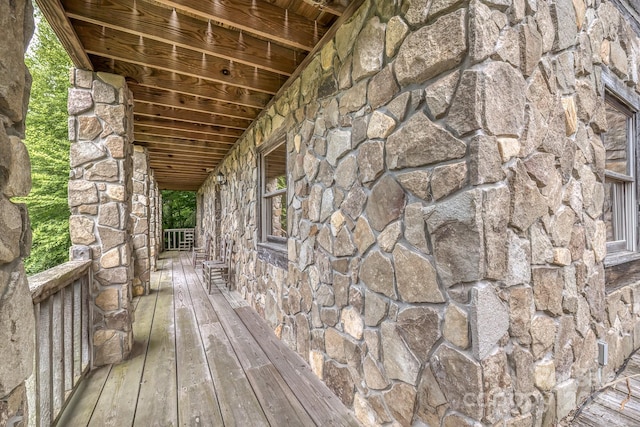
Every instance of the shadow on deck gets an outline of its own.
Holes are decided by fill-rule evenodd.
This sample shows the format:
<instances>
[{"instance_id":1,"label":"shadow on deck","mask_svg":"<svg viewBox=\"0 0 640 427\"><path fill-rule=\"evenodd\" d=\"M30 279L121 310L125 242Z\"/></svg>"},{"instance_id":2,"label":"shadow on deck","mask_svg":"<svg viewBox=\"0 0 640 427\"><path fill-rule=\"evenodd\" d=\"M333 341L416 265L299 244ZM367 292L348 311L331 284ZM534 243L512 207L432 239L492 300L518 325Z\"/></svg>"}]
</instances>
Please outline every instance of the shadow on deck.
<instances>
[{"instance_id":1,"label":"shadow on deck","mask_svg":"<svg viewBox=\"0 0 640 427\"><path fill-rule=\"evenodd\" d=\"M95 426L162 425L218 426L227 425L254 426L357 426L357 421L338 399L311 371L302 359L278 340L259 315L244 302L237 293L215 286L211 295L207 294L186 253L170 252L161 256L158 271L152 274L150 295L134 299L136 310L134 327L135 345L130 359L121 364L95 369L80 386L59 421L60 426Z\"/></svg>"}]
</instances>

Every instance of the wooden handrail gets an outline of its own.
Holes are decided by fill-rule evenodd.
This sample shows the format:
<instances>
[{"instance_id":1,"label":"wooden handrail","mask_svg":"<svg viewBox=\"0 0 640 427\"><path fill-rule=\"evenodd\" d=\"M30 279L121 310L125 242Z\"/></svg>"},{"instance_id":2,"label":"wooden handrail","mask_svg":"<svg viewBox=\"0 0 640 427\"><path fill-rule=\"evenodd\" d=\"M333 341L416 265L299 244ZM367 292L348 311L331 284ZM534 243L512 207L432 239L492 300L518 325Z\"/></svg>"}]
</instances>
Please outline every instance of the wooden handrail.
<instances>
[{"instance_id":1,"label":"wooden handrail","mask_svg":"<svg viewBox=\"0 0 640 427\"><path fill-rule=\"evenodd\" d=\"M36 355L35 388L29 391L29 401L34 403L36 426L54 425L79 384L92 366L92 305L90 295L90 288L92 280L92 261L71 261L29 277L29 286L31 291L36 321Z\"/></svg>"},{"instance_id":2,"label":"wooden handrail","mask_svg":"<svg viewBox=\"0 0 640 427\"><path fill-rule=\"evenodd\" d=\"M39 303L65 287L69 285L82 276L86 274L92 263L89 259L85 261L70 261L29 277L29 285L34 305Z\"/></svg>"}]
</instances>

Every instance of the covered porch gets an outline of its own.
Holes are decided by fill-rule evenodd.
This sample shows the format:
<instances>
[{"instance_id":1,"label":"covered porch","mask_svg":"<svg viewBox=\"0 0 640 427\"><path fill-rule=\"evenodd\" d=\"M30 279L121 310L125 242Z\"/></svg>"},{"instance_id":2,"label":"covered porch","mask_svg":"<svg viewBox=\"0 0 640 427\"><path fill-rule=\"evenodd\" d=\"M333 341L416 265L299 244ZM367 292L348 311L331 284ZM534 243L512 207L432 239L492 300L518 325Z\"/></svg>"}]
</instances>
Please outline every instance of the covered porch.
<instances>
[{"instance_id":1,"label":"covered porch","mask_svg":"<svg viewBox=\"0 0 640 427\"><path fill-rule=\"evenodd\" d=\"M193 268L189 252L163 252L160 257L157 271L151 274L151 294L135 298L134 344L130 358L122 364L104 366L93 371L79 386L57 424L65 426L186 425L198 426L247 425L302 425L359 425L340 401L311 371L303 360L278 339L253 309L234 291L229 291L221 284L214 286L209 296L203 286L201 271Z\"/></svg>"}]
</instances>

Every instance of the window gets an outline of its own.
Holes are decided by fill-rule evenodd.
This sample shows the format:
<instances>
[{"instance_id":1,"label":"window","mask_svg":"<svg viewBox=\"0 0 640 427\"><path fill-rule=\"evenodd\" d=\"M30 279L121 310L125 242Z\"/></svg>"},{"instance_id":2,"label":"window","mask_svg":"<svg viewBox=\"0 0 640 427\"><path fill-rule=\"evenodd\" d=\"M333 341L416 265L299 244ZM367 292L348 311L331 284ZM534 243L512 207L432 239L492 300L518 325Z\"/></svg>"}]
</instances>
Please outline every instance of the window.
<instances>
[{"instance_id":1,"label":"window","mask_svg":"<svg viewBox=\"0 0 640 427\"><path fill-rule=\"evenodd\" d=\"M285 244L288 236L287 225L287 166L286 162L287 156L285 143L281 142L278 146L262 153L260 157L261 163L261 242Z\"/></svg>"},{"instance_id":2,"label":"window","mask_svg":"<svg viewBox=\"0 0 640 427\"><path fill-rule=\"evenodd\" d=\"M607 254L613 254L636 250L636 232L637 228L636 203L636 168L635 155L636 127L635 112L627 103L607 92L605 99L605 103L608 131L602 136L606 152L605 169L605 191L604 218L607 234Z\"/></svg>"}]
</instances>

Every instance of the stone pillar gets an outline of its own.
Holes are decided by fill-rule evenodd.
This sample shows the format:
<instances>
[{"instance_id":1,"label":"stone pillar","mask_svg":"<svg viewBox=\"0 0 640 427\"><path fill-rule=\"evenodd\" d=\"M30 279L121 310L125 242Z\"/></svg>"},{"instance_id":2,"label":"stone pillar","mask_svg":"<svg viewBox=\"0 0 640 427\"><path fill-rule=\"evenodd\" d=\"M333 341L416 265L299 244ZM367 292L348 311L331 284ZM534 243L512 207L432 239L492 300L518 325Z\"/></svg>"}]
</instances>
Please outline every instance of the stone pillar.
<instances>
[{"instance_id":1,"label":"stone pillar","mask_svg":"<svg viewBox=\"0 0 640 427\"><path fill-rule=\"evenodd\" d=\"M133 222L134 277L133 278L133 296L148 295L150 277L149 216L150 212L149 205L149 162L147 149L141 146L134 145L133 158L133 190L131 218Z\"/></svg>"},{"instance_id":2,"label":"stone pillar","mask_svg":"<svg viewBox=\"0 0 640 427\"><path fill-rule=\"evenodd\" d=\"M132 328L133 314L131 305L133 270L130 238L132 223L130 219L132 186L132 144L133 138L132 97L123 77L105 73L94 73L82 70L72 70L71 81L73 87L69 91L69 137L71 141L70 158L69 205L71 209L70 230L72 245L83 245L91 247L94 275L92 289L94 304L94 364L98 366L118 362L127 357L133 342Z\"/></svg>"},{"instance_id":3,"label":"stone pillar","mask_svg":"<svg viewBox=\"0 0 640 427\"><path fill-rule=\"evenodd\" d=\"M150 269L155 272L157 269L158 243L157 232L158 223L157 225L157 184L154 175L153 170L150 170L149 175L149 251Z\"/></svg>"},{"instance_id":4,"label":"stone pillar","mask_svg":"<svg viewBox=\"0 0 640 427\"><path fill-rule=\"evenodd\" d=\"M156 204L157 208L156 213L156 222L157 226L156 228L157 250L158 254L164 250L164 243L163 220L163 203L162 194L159 188L156 195Z\"/></svg>"},{"instance_id":5,"label":"stone pillar","mask_svg":"<svg viewBox=\"0 0 640 427\"><path fill-rule=\"evenodd\" d=\"M3 41L0 45L0 231L0 320L0 408L0 425L10 425L21 422L25 424L28 418L25 380L32 374L35 350L35 324L32 301L22 259L28 255L31 243L31 236L26 205L12 203L9 198L27 196L31 187L30 164L27 150L21 140L24 136L24 121L28 103L31 79L24 62L24 53L33 32L33 9L30 1L17 0L10 2L0 2L0 37Z\"/></svg>"}]
</instances>

